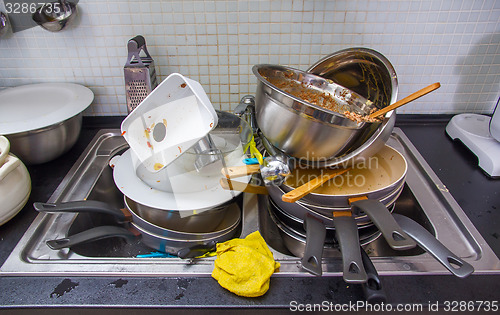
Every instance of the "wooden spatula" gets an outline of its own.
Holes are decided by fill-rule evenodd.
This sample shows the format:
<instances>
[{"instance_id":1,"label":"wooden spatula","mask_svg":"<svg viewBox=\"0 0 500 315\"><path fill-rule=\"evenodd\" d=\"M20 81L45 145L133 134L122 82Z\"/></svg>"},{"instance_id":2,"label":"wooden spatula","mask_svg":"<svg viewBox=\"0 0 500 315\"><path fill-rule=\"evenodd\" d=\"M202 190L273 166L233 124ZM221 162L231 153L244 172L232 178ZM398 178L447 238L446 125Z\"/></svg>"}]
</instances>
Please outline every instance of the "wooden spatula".
<instances>
[{"instance_id":1,"label":"wooden spatula","mask_svg":"<svg viewBox=\"0 0 500 315\"><path fill-rule=\"evenodd\" d=\"M223 189L230 190L239 191L256 194L262 194L267 195L268 193L267 188L263 186L259 186L251 184L241 182L237 181L233 181L229 179L225 178L221 178L220 181L220 185L221 185Z\"/></svg>"},{"instance_id":2,"label":"wooden spatula","mask_svg":"<svg viewBox=\"0 0 500 315\"><path fill-rule=\"evenodd\" d=\"M260 165L256 164L252 165L248 165L238 166L229 167L221 169L221 171L222 175L228 179L241 177L249 175L256 173L260 171Z\"/></svg>"},{"instance_id":3,"label":"wooden spatula","mask_svg":"<svg viewBox=\"0 0 500 315\"><path fill-rule=\"evenodd\" d=\"M372 113L367 117L371 118L375 118L379 116L383 115L390 111L395 109L406 104L415 100L439 88L441 83L437 82L430 85L404 98L386 107Z\"/></svg>"}]
</instances>

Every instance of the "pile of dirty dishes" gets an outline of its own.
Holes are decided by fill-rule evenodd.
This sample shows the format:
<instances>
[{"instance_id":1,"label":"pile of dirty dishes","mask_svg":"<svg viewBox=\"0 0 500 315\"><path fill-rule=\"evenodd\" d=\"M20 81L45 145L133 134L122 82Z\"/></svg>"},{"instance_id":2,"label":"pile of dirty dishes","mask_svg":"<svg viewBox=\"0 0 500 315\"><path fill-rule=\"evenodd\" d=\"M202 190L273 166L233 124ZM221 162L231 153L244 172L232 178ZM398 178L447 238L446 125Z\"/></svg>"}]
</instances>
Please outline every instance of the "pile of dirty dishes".
<instances>
[{"instance_id":1,"label":"pile of dirty dishes","mask_svg":"<svg viewBox=\"0 0 500 315\"><path fill-rule=\"evenodd\" d=\"M113 174L116 185L131 203L136 205L134 210L128 209L142 219L178 232L212 235L214 231L228 215L228 211L241 211L239 207L231 206L242 193L223 189L219 183L221 170L227 165L243 165L244 148L253 138L252 130L245 121L232 114L215 110L200 84L175 72L168 77L132 111L122 124L122 133L130 148L120 156L114 164ZM166 237L139 225L134 223L143 236ZM246 176L243 181L249 182L251 176ZM170 237L177 234L169 233ZM203 238L198 234L197 239Z\"/></svg>"},{"instance_id":2,"label":"pile of dirty dishes","mask_svg":"<svg viewBox=\"0 0 500 315\"><path fill-rule=\"evenodd\" d=\"M143 244L153 249L185 258L196 257L214 249L215 244L235 237L240 225L242 197L241 192L224 190L219 183L221 169L226 165L243 165L244 148L253 138L252 130L245 121L230 113L215 111L201 85L197 82L176 73L167 78L132 111L122 124L122 134L130 148L110 161L115 185L124 195L124 210L93 200L87 200L57 204L35 204L35 209L44 212L71 212L90 211L110 214L117 218L116 225L95 227L89 230L57 240L51 240L48 244L52 249L57 250L90 241L107 237L122 237L130 240L140 237ZM243 180L249 181L251 176L246 176Z\"/></svg>"},{"instance_id":3,"label":"pile of dirty dishes","mask_svg":"<svg viewBox=\"0 0 500 315\"><path fill-rule=\"evenodd\" d=\"M258 80L255 101L255 112L257 124L268 142L283 156L297 160L302 164L317 168L336 166L348 162L356 162L372 155L382 148L392 132L396 114L392 111L387 113L379 123L354 122L343 115L344 109L364 116L370 110L383 108L393 103L397 98L398 83L396 73L391 63L379 52L366 48L349 48L332 54L322 59L305 71L280 66L260 65L254 66L253 71ZM299 98L277 86L272 78L281 72L297 84L307 86L322 93L326 92L333 96L334 101L339 103L340 112L328 110Z\"/></svg>"}]
</instances>

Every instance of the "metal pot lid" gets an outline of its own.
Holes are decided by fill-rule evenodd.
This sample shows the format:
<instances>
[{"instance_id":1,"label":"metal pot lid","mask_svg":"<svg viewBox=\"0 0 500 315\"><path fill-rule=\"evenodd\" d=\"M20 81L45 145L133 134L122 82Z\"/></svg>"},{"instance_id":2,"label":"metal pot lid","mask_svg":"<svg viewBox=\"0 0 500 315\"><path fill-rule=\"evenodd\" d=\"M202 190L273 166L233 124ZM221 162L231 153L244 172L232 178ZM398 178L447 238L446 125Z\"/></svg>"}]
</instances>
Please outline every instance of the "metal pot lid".
<instances>
[{"instance_id":1,"label":"metal pot lid","mask_svg":"<svg viewBox=\"0 0 500 315\"><path fill-rule=\"evenodd\" d=\"M78 114L85 110L92 102L94 98L93 92L88 88L81 85L68 83L43 83L20 86L6 89L0 92L0 130L0 134L6 135L34 130L57 124Z\"/></svg>"},{"instance_id":2,"label":"metal pot lid","mask_svg":"<svg viewBox=\"0 0 500 315\"><path fill-rule=\"evenodd\" d=\"M385 107L397 101L398 83L396 72L394 68L388 59L380 53L370 48L356 47L342 50L329 55L321 59L310 67L307 71L332 81L357 93L373 102L376 107L381 108Z\"/></svg>"}]
</instances>

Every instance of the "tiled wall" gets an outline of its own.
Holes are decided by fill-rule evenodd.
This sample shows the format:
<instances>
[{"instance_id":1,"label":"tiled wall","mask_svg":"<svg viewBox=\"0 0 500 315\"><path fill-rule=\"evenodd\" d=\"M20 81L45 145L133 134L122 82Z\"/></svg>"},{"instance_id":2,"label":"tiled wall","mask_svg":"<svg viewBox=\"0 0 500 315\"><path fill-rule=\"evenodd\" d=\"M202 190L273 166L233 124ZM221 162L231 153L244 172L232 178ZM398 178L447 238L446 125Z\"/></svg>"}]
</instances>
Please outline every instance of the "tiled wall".
<instances>
[{"instance_id":1,"label":"tiled wall","mask_svg":"<svg viewBox=\"0 0 500 315\"><path fill-rule=\"evenodd\" d=\"M365 46L378 50L392 62L399 75L399 99L437 80L443 85L440 89L400 109L398 113L449 113L470 112L491 113L499 95L500 79L500 0L425 0L379 1L357 0L319 1L193 1L173 1L81 0L78 5L81 14L78 23L73 27L58 33L51 33L38 27L15 33L8 37L0 39L0 88L39 82L73 82L89 86L97 96L86 115L125 115L127 111L124 89L123 66L126 60L127 40L138 34L142 34L156 63L159 78L164 79L170 72L179 72L202 83L215 107L225 110L233 110L241 96L254 93L256 80L251 71L253 65L259 63L277 63L305 69L323 56L347 47Z\"/></svg>"}]
</instances>

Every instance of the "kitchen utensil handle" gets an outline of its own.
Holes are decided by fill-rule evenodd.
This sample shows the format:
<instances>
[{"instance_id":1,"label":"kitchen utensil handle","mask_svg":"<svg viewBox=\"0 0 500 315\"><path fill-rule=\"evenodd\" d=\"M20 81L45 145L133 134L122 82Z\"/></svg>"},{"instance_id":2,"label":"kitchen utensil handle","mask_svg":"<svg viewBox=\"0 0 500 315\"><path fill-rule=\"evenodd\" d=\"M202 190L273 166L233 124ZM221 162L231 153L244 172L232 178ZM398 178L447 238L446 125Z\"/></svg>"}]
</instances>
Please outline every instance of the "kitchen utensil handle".
<instances>
[{"instance_id":1,"label":"kitchen utensil handle","mask_svg":"<svg viewBox=\"0 0 500 315\"><path fill-rule=\"evenodd\" d=\"M396 250L407 250L416 247L416 242L403 231L389 211L382 203L377 200L364 199L351 202L351 207L354 213L358 214L363 210L371 220L379 229L390 247Z\"/></svg>"},{"instance_id":2,"label":"kitchen utensil handle","mask_svg":"<svg viewBox=\"0 0 500 315\"><path fill-rule=\"evenodd\" d=\"M387 297L385 291L382 286L378 273L370 258L363 248L360 248L361 258L368 278L367 282L362 284L364 294L366 301L373 304L378 304L387 302Z\"/></svg>"},{"instance_id":3,"label":"kitchen utensil handle","mask_svg":"<svg viewBox=\"0 0 500 315\"><path fill-rule=\"evenodd\" d=\"M128 50L128 54L127 61L125 66L128 67L133 66L137 66L144 67L144 61L153 61L147 49L145 39L142 35L138 35L133 38L129 40L127 46ZM141 50L145 53L146 57L141 57L140 54ZM137 62L137 65L133 64L133 60Z\"/></svg>"},{"instance_id":4,"label":"kitchen utensil handle","mask_svg":"<svg viewBox=\"0 0 500 315\"><path fill-rule=\"evenodd\" d=\"M139 48L145 45L146 44L145 39L142 35L138 35L133 38L129 40L131 41L135 41L137 43L137 47Z\"/></svg>"},{"instance_id":5,"label":"kitchen utensil handle","mask_svg":"<svg viewBox=\"0 0 500 315\"><path fill-rule=\"evenodd\" d=\"M260 165L245 165L241 166L236 166L224 168L221 171L222 175L229 179L234 178L242 177L244 176L251 175L260 171Z\"/></svg>"},{"instance_id":6,"label":"kitchen utensil handle","mask_svg":"<svg viewBox=\"0 0 500 315\"><path fill-rule=\"evenodd\" d=\"M301 260L301 264L303 269L309 272L314 275L318 276L322 276L322 259L323 251L326 235L326 228L322 222L307 214L304 222L306 233L306 244L304 254Z\"/></svg>"},{"instance_id":7,"label":"kitchen utensil handle","mask_svg":"<svg viewBox=\"0 0 500 315\"><path fill-rule=\"evenodd\" d=\"M379 116L383 115L390 111L395 109L406 104L415 100L437 89L440 87L440 83L436 82L400 100L375 112L369 115L368 118L375 118Z\"/></svg>"},{"instance_id":8,"label":"kitchen utensil handle","mask_svg":"<svg viewBox=\"0 0 500 315\"><path fill-rule=\"evenodd\" d=\"M177 252L177 256L182 259L193 258L195 258L203 255L216 249L216 243L215 241L211 241L206 244L195 245L195 246L188 248L184 248L180 250Z\"/></svg>"},{"instance_id":9,"label":"kitchen utensil handle","mask_svg":"<svg viewBox=\"0 0 500 315\"><path fill-rule=\"evenodd\" d=\"M232 180L225 178L221 178L220 180L220 184L223 189L230 190L238 191L256 194L262 194L267 195L268 193L267 188L263 186L254 185Z\"/></svg>"},{"instance_id":10,"label":"kitchen utensil handle","mask_svg":"<svg viewBox=\"0 0 500 315\"><path fill-rule=\"evenodd\" d=\"M3 165L0 165L0 181L1 181L9 174L18 167L21 163L20 159L13 155L7 155L7 156Z\"/></svg>"},{"instance_id":11,"label":"kitchen utensil handle","mask_svg":"<svg viewBox=\"0 0 500 315\"><path fill-rule=\"evenodd\" d=\"M329 180L346 172L350 169L340 169L342 170L331 171L327 171L327 173L321 176L319 176L304 184L282 195L282 201L292 203L300 199L322 185Z\"/></svg>"},{"instance_id":12,"label":"kitchen utensil handle","mask_svg":"<svg viewBox=\"0 0 500 315\"><path fill-rule=\"evenodd\" d=\"M429 253L453 274L461 278L465 278L475 271L473 266L461 259L453 253L433 236L432 234L419 224L413 220L405 216L397 214L393 214L395 219L406 233L416 241L420 247Z\"/></svg>"},{"instance_id":13,"label":"kitchen utensil handle","mask_svg":"<svg viewBox=\"0 0 500 315\"><path fill-rule=\"evenodd\" d=\"M333 220L336 236L339 243L343 262L343 277L345 282L356 284L367 283L368 277L364 267L360 251L360 244L357 224L352 216L336 216Z\"/></svg>"},{"instance_id":14,"label":"kitchen utensil handle","mask_svg":"<svg viewBox=\"0 0 500 315\"><path fill-rule=\"evenodd\" d=\"M35 209L40 212L57 213L78 213L82 212L108 214L114 216L117 220L118 223L127 222L132 220L131 214L129 212L125 212L118 208L112 206L108 203L94 200L81 200L77 201L73 201L56 203L47 203L35 202L33 205Z\"/></svg>"},{"instance_id":15,"label":"kitchen utensil handle","mask_svg":"<svg viewBox=\"0 0 500 315\"><path fill-rule=\"evenodd\" d=\"M137 235L131 231L125 228L116 226L100 226L63 238L46 241L46 243L50 248L54 250L58 250L64 248L69 248L73 246L98 240L107 238L116 237L120 237L131 241L135 239Z\"/></svg>"}]
</instances>

